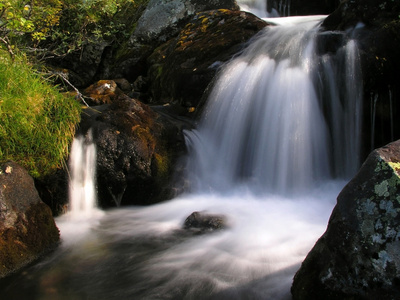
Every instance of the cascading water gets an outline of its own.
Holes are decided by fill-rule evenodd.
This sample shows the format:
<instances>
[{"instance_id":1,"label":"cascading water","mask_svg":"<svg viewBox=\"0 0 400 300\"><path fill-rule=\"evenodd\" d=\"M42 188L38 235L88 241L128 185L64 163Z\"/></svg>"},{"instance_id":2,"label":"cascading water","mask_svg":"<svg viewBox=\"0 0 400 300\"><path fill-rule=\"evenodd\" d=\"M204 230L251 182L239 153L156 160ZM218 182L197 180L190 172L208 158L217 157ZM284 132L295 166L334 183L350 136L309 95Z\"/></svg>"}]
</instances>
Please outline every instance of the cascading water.
<instances>
[{"instance_id":1,"label":"cascading water","mask_svg":"<svg viewBox=\"0 0 400 300\"><path fill-rule=\"evenodd\" d=\"M75 243L85 237L92 227L97 225L97 221L105 214L97 207L96 172L96 162L97 154L91 130L89 130L86 135L80 135L76 136L72 144L69 162L69 209L67 213L57 219L57 225L63 235L68 238L64 240L64 244L70 245Z\"/></svg>"},{"instance_id":2,"label":"cascading water","mask_svg":"<svg viewBox=\"0 0 400 300\"><path fill-rule=\"evenodd\" d=\"M95 185L96 152L96 148L93 142L91 132L89 132L86 140L84 136L79 136L73 141L70 158L70 174L71 178L69 188L69 196L70 212L72 217L91 217L96 210L97 206L97 199Z\"/></svg>"},{"instance_id":3,"label":"cascading water","mask_svg":"<svg viewBox=\"0 0 400 300\"><path fill-rule=\"evenodd\" d=\"M287 23L296 22L295 26L285 25L269 27L238 57L223 68L213 90L198 129L186 134L190 154L189 177L193 183L193 192L168 202L148 207L121 208L105 212L103 216L90 224L81 239L75 239L78 226L68 230L72 220L56 219L64 242L53 256L28 270L0 293L1 298L56 299L291 299L290 288L293 276L301 262L325 229L337 195L345 182L332 179L351 175L357 168L359 118L357 112L361 98L356 46L351 40L334 54L320 54L316 45L319 17L310 23L300 19L290 19ZM192 235L182 231L183 220L194 211L205 211L225 215L228 221L228 229L203 235Z\"/></svg>"},{"instance_id":4,"label":"cascading water","mask_svg":"<svg viewBox=\"0 0 400 300\"><path fill-rule=\"evenodd\" d=\"M316 41L318 29L313 22L296 19L296 26L288 25L269 29L246 49L243 54L225 67L213 89L204 117L196 131L187 133L188 144L196 157L192 162L192 181L197 183L197 190L208 188L224 190L243 184L252 188L280 194L306 192L334 175L351 176L358 169L359 156L360 108L362 96L357 63L357 51L354 41L350 41L333 57L327 54L321 57L317 56ZM332 59L341 67L333 65Z\"/></svg>"}]
</instances>

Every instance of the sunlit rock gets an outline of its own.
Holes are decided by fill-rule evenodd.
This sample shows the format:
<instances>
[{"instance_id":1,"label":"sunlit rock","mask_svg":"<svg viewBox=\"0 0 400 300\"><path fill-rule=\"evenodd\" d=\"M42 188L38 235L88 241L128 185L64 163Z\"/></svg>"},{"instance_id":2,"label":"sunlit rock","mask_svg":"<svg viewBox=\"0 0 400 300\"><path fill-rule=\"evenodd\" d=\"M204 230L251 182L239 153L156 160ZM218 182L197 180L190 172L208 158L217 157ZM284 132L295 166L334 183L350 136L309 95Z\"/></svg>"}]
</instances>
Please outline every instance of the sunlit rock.
<instances>
[{"instance_id":1,"label":"sunlit rock","mask_svg":"<svg viewBox=\"0 0 400 300\"><path fill-rule=\"evenodd\" d=\"M342 191L338 197L336 206L331 216L327 230L310 252L295 276L292 291L294 299L398 299L400 294L400 149L400 140L372 152L358 173Z\"/></svg>"},{"instance_id":2,"label":"sunlit rock","mask_svg":"<svg viewBox=\"0 0 400 300\"><path fill-rule=\"evenodd\" d=\"M246 42L268 24L268 23L249 13L222 9L199 13L190 20L176 38L172 39L155 50L148 60L149 66L150 91L154 99L160 101L178 103L184 107L199 107L200 101L205 91L221 65L230 59L243 48Z\"/></svg>"},{"instance_id":3,"label":"sunlit rock","mask_svg":"<svg viewBox=\"0 0 400 300\"><path fill-rule=\"evenodd\" d=\"M59 232L55 224L50 208L42 202L36 190L32 179L29 175L27 171L17 164L11 162L2 165L0 169L0 278L5 276L25 266L56 245L59 240Z\"/></svg>"}]
</instances>

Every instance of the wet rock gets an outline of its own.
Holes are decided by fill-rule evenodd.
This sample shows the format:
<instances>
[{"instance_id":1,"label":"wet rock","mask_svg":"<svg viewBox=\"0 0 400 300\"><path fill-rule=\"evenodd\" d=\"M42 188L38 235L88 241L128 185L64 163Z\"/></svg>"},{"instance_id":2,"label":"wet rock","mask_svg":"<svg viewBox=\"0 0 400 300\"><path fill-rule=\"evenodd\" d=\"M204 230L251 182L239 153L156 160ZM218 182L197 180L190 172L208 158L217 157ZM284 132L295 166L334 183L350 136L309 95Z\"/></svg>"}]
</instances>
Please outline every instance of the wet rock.
<instances>
[{"instance_id":1,"label":"wet rock","mask_svg":"<svg viewBox=\"0 0 400 300\"><path fill-rule=\"evenodd\" d=\"M17 164L12 162L9 162L2 165L0 169L0 278L4 277L17 270L25 266L53 247L56 246L59 240L59 232L55 224L50 208L42 202L35 188L33 180L29 175L28 172Z\"/></svg>"},{"instance_id":2,"label":"wet rock","mask_svg":"<svg viewBox=\"0 0 400 300\"><path fill-rule=\"evenodd\" d=\"M400 148L400 140L371 153L358 173L341 192L337 200L337 204L332 213L327 230L307 256L300 269L295 276L292 288L293 299L400 299Z\"/></svg>"},{"instance_id":3,"label":"wet rock","mask_svg":"<svg viewBox=\"0 0 400 300\"><path fill-rule=\"evenodd\" d=\"M326 18L322 24L323 30L327 33L342 31L348 31L355 27L359 28L351 37L356 40L358 46L361 60L364 85L363 120L363 130L362 137L364 146L362 156L366 157L372 149L380 147L400 138L400 119L395 117L400 110L400 86L397 82L400 82L400 57L397 50L400 44L400 1L364 0L347 0L342 2L336 11Z\"/></svg>"},{"instance_id":4,"label":"wet rock","mask_svg":"<svg viewBox=\"0 0 400 300\"><path fill-rule=\"evenodd\" d=\"M194 212L189 216L187 217L184 223L183 227L185 230L189 230L196 233L203 233L210 232L227 228L227 221L225 216L221 215L216 215L210 214L203 212Z\"/></svg>"},{"instance_id":5,"label":"wet rock","mask_svg":"<svg viewBox=\"0 0 400 300\"><path fill-rule=\"evenodd\" d=\"M102 207L106 207L133 204L149 204L168 199L175 195L176 190L173 185L173 175L178 163L178 158L186 151L181 126L186 126L186 123L171 119L166 116L155 111L143 103L124 94L119 94L112 104L92 107L84 110L80 127L81 132L85 133L90 127L97 147L97 178L99 201Z\"/></svg>"},{"instance_id":6,"label":"wet rock","mask_svg":"<svg viewBox=\"0 0 400 300\"><path fill-rule=\"evenodd\" d=\"M250 13L220 9L200 13L191 19L177 37L157 48L148 60L149 70L150 91L154 99L159 101L175 103L187 108L197 108L201 105L200 101L205 91L221 65L242 49L246 42L268 24Z\"/></svg>"}]
</instances>

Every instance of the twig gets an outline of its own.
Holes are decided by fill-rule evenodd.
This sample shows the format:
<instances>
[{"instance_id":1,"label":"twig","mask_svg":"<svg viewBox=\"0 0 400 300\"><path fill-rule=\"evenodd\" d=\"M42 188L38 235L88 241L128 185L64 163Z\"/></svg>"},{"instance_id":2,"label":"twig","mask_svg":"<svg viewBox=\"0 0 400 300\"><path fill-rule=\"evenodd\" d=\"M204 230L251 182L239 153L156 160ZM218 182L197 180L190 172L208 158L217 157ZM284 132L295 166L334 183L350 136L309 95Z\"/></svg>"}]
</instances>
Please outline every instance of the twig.
<instances>
[{"instance_id":1,"label":"twig","mask_svg":"<svg viewBox=\"0 0 400 300\"><path fill-rule=\"evenodd\" d=\"M15 53L13 51L10 43L7 36L5 37L0 37L0 41L5 44L10 55L12 61L14 62L15 58Z\"/></svg>"},{"instance_id":2,"label":"twig","mask_svg":"<svg viewBox=\"0 0 400 300\"><path fill-rule=\"evenodd\" d=\"M68 84L68 85L74 89L77 94L77 95L87 107L90 107L86 102L84 99L84 98L81 92L73 85L72 84L62 73L58 72L54 74L56 74L57 75Z\"/></svg>"}]
</instances>

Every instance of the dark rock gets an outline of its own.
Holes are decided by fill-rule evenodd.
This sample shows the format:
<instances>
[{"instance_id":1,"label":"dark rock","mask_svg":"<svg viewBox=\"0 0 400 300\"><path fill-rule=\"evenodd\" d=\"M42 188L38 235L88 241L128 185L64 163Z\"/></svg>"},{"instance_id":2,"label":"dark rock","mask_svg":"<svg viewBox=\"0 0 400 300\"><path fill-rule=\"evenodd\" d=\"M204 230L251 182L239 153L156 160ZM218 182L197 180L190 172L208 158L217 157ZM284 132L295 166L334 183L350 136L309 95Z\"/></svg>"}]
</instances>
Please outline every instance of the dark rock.
<instances>
[{"instance_id":1,"label":"dark rock","mask_svg":"<svg viewBox=\"0 0 400 300\"><path fill-rule=\"evenodd\" d=\"M322 25L326 32L348 31L355 27L359 27L352 37L357 41L361 60L364 85L363 120L363 157L366 157L371 150L384 145L400 138L400 119L395 117L400 111L400 86L397 82L400 82L400 57L397 50L400 43L400 2L396 1L368 0L348 0L342 1L337 10L326 18Z\"/></svg>"},{"instance_id":2,"label":"dark rock","mask_svg":"<svg viewBox=\"0 0 400 300\"><path fill-rule=\"evenodd\" d=\"M55 224L50 208L42 202L35 188L33 180L29 175L28 172L17 164L12 162L9 162L2 165L0 171L0 278L4 277L17 270L25 266L53 247L56 246L59 240L59 232Z\"/></svg>"},{"instance_id":3,"label":"dark rock","mask_svg":"<svg viewBox=\"0 0 400 300\"><path fill-rule=\"evenodd\" d=\"M178 163L178 158L185 152L185 148L182 130L179 126L187 126L186 123L171 119L154 111L148 106L135 99L130 98L124 94L119 94L112 104L84 109L80 129L83 134L91 127L97 148L97 176L99 203L104 207L133 204L149 204L168 199L175 195L176 190L172 184L174 171Z\"/></svg>"},{"instance_id":4,"label":"dark rock","mask_svg":"<svg viewBox=\"0 0 400 300\"><path fill-rule=\"evenodd\" d=\"M203 233L210 232L227 228L227 221L225 216L221 215L215 215L202 212L194 212L189 216L187 217L184 223L183 227L185 230L189 230L198 233Z\"/></svg>"},{"instance_id":5,"label":"dark rock","mask_svg":"<svg viewBox=\"0 0 400 300\"><path fill-rule=\"evenodd\" d=\"M96 42L87 42L83 47L81 51L76 51L61 57L53 57L46 60L46 63L51 66L57 66L57 68L63 68L67 70L68 74L68 79L74 86L79 88L87 86L96 78L96 75L102 63L104 51L110 46L110 42L103 40L99 40Z\"/></svg>"},{"instance_id":6,"label":"dark rock","mask_svg":"<svg viewBox=\"0 0 400 300\"><path fill-rule=\"evenodd\" d=\"M39 178L35 178L35 186L42 201L48 205L51 209L53 216L58 216L62 214L67 212L68 208L69 195L68 194L69 175L66 168L60 168L53 173Z\"/></svg>"},{"instance_id":7,"label":"dark rock","mask_svg":"<svg viewBox=\"0 0 400 300\"><path fill-rule=\"evenodd\" d=\"M124 78L118 78L113 80L122 91L123 92L126 94L129 94L132 90L132 86L128 80Z\"/></svg>"},{"instance_id":8,"label":"dark rock","mask_svg":"<svg viewBox=\"0 0 400 300\"><path fill-rule=\"evenodd\" d=\"M212 80L221 65L242 49L243 45L258 32L268 24L251 14L244 12L225 10L221 9L199 13L189 21L177 38L173 39L156 49L149 59L149 78L151 85L150 90L153 98L159 101L175 103L187 108L197 108L205 90Z\"/></svg>"},{"instance_id":9,"label":"dark rock","mask_svg":"<svg viewBox=\"0 0 400 300\"><path fill-rule=\"evenodd\" d=\"M294 278L292 293L295 299L400 299L400 293L400 177L400 140L371 153L358 173L342 191L338 197L336 206L331 216L327 230L308 255Z\"/></svg>"}]
</instances>

